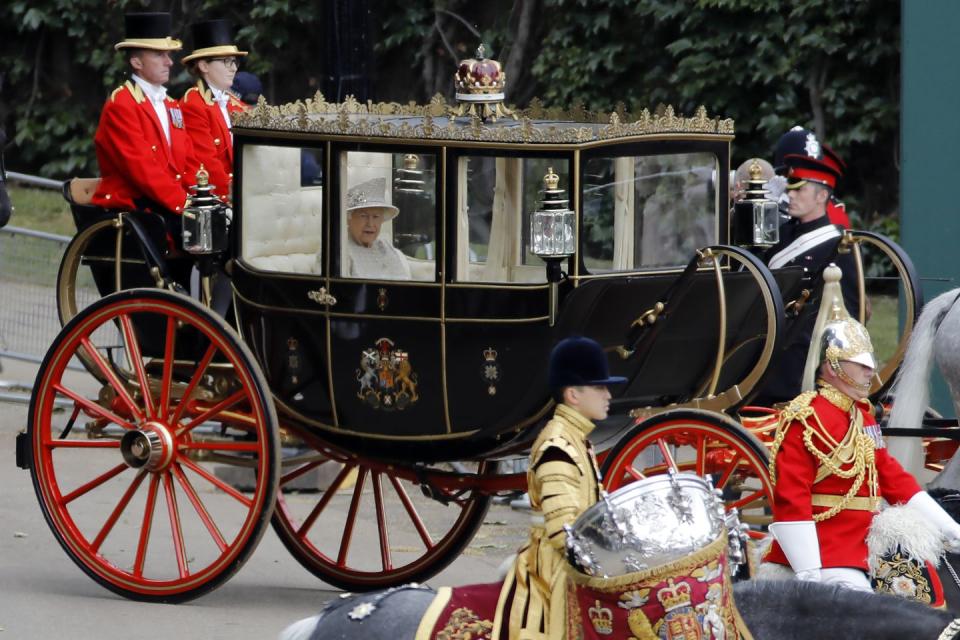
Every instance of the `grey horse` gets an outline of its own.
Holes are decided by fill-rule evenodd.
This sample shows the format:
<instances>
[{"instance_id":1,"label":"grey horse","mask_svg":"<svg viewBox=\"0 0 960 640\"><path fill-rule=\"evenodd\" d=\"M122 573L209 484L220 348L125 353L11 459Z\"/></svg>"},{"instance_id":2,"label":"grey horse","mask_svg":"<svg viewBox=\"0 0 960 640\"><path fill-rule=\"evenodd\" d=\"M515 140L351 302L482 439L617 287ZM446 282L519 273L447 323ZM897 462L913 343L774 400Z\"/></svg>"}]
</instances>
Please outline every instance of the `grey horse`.
<instances>
[{"instance_id":1,"label":"grey horse","mask_svg":"<svg viewBox=\"0 0 960 640\"><path fill-rule=\"evenodd\" d=\"M787 581L749 581L737 583L734 587L736 604L754 640L834 640L840 638L869 638L873 640L947 640L960 637L960 621L953 621L952 614L897 597L857 591L822 584L791 580ZM435 593L432 589L415 584L379 592L356 595L346 594L330 602L319 614L293 624L281 633L280 640L413 640L420 621Z\"/></svg>"},{"instance_id":2,"label":"grey horse","mask_svg":"<svg viewBox=\"0 0 960 640\"><path fill-rule=\"evenodd\" d=\"M925 305L911 335L904 359L890 392L895 401L886 427L897 428L916 428L921 426L923 416L929 404L929 376L935 360L949 388L956 410L960 415L960 304L956 304L960 294L960 288L943 293ZM897 438L890 441L889 448L905 468L916 475L923 469L923 459L922 442L920 438ZM946 486L947 477L941 477L933 486Z\"/></svg>"}]
</instances>

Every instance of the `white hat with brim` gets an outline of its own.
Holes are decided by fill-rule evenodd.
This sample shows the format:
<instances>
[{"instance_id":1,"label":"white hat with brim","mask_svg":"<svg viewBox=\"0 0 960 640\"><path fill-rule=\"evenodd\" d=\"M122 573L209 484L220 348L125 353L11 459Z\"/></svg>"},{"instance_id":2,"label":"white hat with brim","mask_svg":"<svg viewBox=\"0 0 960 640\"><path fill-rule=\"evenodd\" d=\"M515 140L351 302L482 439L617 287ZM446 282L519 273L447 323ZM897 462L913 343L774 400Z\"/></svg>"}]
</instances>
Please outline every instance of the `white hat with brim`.
<instances>
[{"instance_id":1,"label":"white hat with brim","mask_svg":"<svg viewBox=\"0 0 960 640\"><path fill-rule=\"evenodd\" d=\"M350 188L347 194L347 207L345 211L349 214L356 210L363 209L383 209L385 220L390 220L398 215L399 209L385 201L386 178L375 178L361 183Z\"/></svg>"}]
</instances>

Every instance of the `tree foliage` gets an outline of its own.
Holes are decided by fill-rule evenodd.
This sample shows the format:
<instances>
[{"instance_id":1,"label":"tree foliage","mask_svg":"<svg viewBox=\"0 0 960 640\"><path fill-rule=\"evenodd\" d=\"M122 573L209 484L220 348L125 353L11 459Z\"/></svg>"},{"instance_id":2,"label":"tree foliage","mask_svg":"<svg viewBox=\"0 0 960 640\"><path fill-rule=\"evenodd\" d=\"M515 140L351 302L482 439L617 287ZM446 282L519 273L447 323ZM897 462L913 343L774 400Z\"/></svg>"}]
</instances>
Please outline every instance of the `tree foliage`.
<instances>
[{"instance_id":1,"label":"tree foliage","mask_svg":"<svg viewBox=\"0 0 960 640\"><path fill-rule=\"evenodd\" d=\"M181 0L177 3L140 0L13 0L0 5L0 121L13 131L14 148L9 151L10 166L58 177L97 171L91 142L102 103L125 74L124 62L111 46L122 38L124 11L172 10L178 34L184 35L188 23L206 17L228 17L238 26L237 42L251 52L244 65L262 77L270 102L294 100L330 86L344 87L338 75L363 71L372 100L423 101L439 91L452 98L452 76L458 59L471 56L481 40L507 68L508 100L521 105L537 95L548 104L568 105L578 100L594 109L613 110L619 101L635 108L669 104L686 114L705 104L709 112L737 120L733 164L754 155L769 157L776 138L795 124L812 128L848 162L850 169L841 195L867 224L898 210L898 170L900 4L886 0L685 0L517 0L513 2L474 3L467 0L410 0L400 3L371 0L328 0L308 6L291 0ZM190 81L182 71L171 81L170 94L178 97ZM363 37L345 38L352 31L365 30ZM354 22L339 24L349 10ZM369 68L357 61L368 55Z\"/></svg>"}]
</instances>

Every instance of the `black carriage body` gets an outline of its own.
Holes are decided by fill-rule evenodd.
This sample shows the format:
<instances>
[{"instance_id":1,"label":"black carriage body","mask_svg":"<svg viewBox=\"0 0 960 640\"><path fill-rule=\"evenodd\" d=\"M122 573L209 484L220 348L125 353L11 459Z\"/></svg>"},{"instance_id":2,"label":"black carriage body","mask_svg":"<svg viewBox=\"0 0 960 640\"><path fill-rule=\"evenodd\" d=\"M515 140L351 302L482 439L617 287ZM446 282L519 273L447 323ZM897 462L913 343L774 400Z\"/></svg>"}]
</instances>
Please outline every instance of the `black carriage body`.
<instances>
[{"instance_id":1,"label":"black carriage body","mask_svg":"<svg viewBox=\"0 0 960 640\"><path fill-rule=\"evenodd\" d=\"M261 364L280 411L332 442L369 455L406 460L437 461L484 456L546 417L552 406L546 384L546 365L551 346L564 335L590 334L609 350L611 369L632 379L615 393L617 410L687 401L704 393L720 330L710 309L718 304L714 269L702 265L691 273L681 312L667 314L678 341L694 332L699 339L680 345L668 339L643 361L617 356L633 322L667 293L697 248L728 241L727 194L732 121L647 115L646 127L571 121L481 121L428 115L388 116L321 102L308 116L266 106L244 116L236 125L235 262L232 272L240 331ZM400 280L354 277L344 273L346 191L368 175L385 179L388 199L401 207L391 232L394 246L401 245L414 277ZM578 250L561 264L565 276L556 289L557 321L551 324L551 293L543 265L529 250L529 215L540 203L546 169L554 169L576 215ZM746 301L760 299L748 274L733 274L724 259L725 295L737 326L719 385L732 384L766 356L760 345L770 329L766 316ZM310 264L310 251L266 257L253 248L285 221L291 209L303 205L311 197L317 260ZM621 199L644 201L643 208L624 209ZM273 175L280 164L298 178ZM673 228L682 223L694 231L685 236ZM300 192L301 204L289 200L290 189ZM511 221L506 236L498 215ZM506 266L491 278L496 259ZM625 211L634 222L625 227L620 220ZM509 236L509 251L495 244ZM279 244L297 245L288 235Z\"/></svg>"}]
</instances>

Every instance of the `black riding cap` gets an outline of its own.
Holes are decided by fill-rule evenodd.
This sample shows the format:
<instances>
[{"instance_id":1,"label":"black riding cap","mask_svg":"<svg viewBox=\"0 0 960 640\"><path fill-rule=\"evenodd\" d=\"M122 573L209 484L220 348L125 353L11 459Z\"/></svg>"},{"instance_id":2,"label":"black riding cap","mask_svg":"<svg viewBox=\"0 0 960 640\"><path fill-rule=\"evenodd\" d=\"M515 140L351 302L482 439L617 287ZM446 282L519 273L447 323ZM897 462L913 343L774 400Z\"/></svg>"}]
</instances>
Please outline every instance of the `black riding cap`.
<instances>
[{"instance_id":1,"label":"black riding cap","mask_svg":"<svg viewBox=\"0 0 960 640\"><path fill-rule=\"evenodd\" d=\"M571 386L613 385L626 382L626 378L619 376L610 376L606 356L601 346L595 341L587 337L574 336L563 340L557 344L551 353L548 372L549 386L552 392Z\"/></svg>"}]
</instances>

